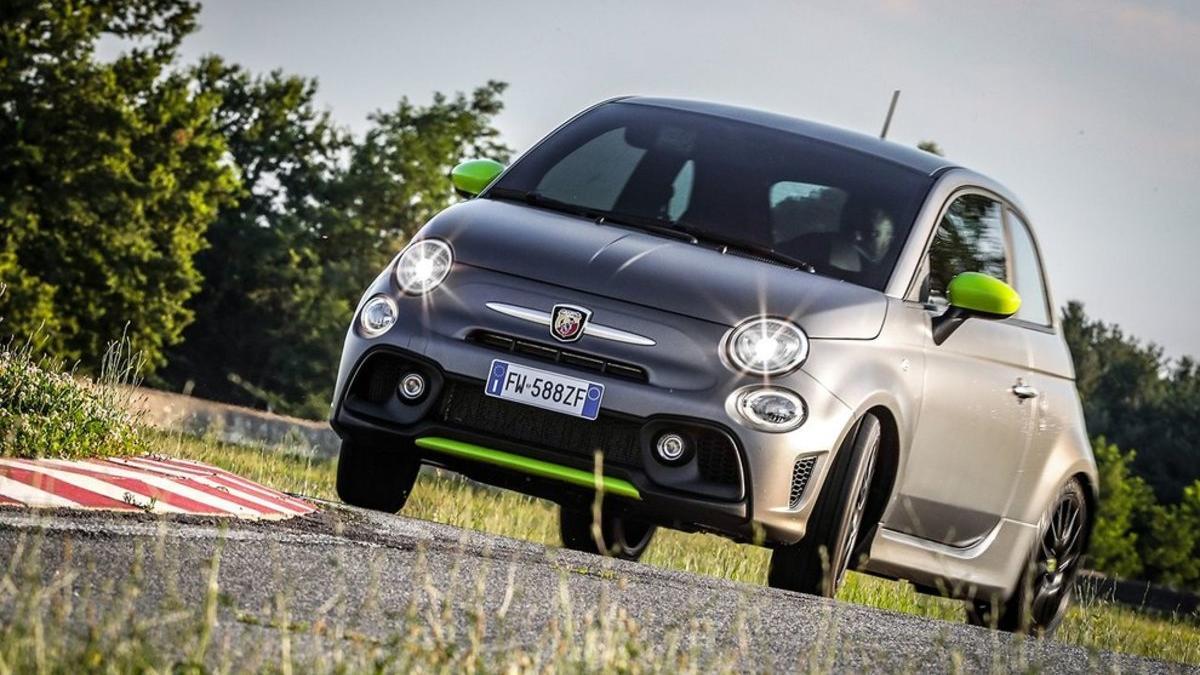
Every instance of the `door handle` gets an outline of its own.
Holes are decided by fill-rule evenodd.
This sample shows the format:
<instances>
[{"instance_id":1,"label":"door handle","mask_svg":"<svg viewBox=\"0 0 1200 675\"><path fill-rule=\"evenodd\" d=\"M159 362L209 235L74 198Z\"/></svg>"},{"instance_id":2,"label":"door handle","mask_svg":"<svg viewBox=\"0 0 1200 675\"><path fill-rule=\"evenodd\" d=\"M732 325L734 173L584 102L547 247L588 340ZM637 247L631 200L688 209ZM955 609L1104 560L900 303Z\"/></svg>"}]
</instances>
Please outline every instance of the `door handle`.
<instances>
[{"instance_id":1,"label":"door handle","mask_svg":"<svg viewBox=\"0 0 1200 675\"><path fill-rule=\"evenodd\" d=\"M1012 393L1020 400L1031 399L1036 397L1039 395L1039 391L1035 388L1029 385L1025 384L1023 380L1018 379L1017 383L1011 388Z\"/></svg>"}]
</instances>

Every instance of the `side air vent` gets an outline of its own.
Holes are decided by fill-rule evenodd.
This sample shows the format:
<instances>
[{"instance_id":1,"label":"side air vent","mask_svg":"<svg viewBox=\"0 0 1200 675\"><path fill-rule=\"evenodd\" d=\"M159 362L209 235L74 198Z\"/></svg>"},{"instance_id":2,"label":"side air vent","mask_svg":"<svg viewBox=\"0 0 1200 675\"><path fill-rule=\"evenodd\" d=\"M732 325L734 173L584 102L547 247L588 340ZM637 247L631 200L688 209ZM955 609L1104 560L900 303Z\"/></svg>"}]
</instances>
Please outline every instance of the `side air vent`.
<instances>
[{"instance_id":1,"label":"side air vent","mask_svg":"<svg viewBox=\"0 0 1200 675\"><path fill-rule=\"evenodd\" d=\"M789 497L789 507L793 509L798 507L803 497L807 484L811 477L817 459L813 457L806 457L797 460L794 466Z\"/></svg>"}]
</instances>

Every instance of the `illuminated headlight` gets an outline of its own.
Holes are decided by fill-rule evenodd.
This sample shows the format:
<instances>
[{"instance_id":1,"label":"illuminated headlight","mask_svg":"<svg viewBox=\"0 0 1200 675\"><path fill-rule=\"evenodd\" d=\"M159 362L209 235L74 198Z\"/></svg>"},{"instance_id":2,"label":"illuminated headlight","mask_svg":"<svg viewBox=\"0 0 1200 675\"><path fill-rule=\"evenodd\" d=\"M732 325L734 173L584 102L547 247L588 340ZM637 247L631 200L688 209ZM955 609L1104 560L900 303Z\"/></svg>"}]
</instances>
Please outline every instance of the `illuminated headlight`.
<instances>
[{"instance_id":1,"label":"illuminated headlight","mask_svg":"<svg viewBox=\"0 0 1200 675\"><path fill-rule=\"evenodd\" d=\"M770 387L761 387L744 391L738 396L736 406L739 413L752 427L771 432L783 432L792 430L803 424L807 416L807 410L803 400L799 396L788 390Z\"/></svg>"},{"instance_id":2,"label":"illuminated headlight","mask_svg":"<svg viewBox=\"0 0 1200 675\"><path fill-rule=\"evenodd\" d=\"M799 367L807 357L809 347L807 337L799 327L786 320L771 318L761 318L744 322L729 334L726 347L729 359L735 367L741 370L764 375L776 375L785 373Z\"/></svg>"},{"instance_id":3,"label":"illuminated headlight","mask_svg":"<svg viewBox=\"0 0 1200 675\"><path fill-rule=\"evenodd\" d=\"M398 315L398 310L394 301L386 295L375 295L364 304L359 316L359 328L363 336L367 338L374 338L383 334L396 322Z\"/></svg>"},{"instance_id":4,"label":"illuminated headlight","mask_svg":"<svg viewBox=\"0 0 1200 675\"><path fill-rule=\"evenodd\" d=\"M396 279L399 286L405 293L412 295L421 295L429 292L442 283L450 272L453 256L449 245L439 239L424 239L413 243L402 253L396 267Z\"/></svg>"}]
</instances>

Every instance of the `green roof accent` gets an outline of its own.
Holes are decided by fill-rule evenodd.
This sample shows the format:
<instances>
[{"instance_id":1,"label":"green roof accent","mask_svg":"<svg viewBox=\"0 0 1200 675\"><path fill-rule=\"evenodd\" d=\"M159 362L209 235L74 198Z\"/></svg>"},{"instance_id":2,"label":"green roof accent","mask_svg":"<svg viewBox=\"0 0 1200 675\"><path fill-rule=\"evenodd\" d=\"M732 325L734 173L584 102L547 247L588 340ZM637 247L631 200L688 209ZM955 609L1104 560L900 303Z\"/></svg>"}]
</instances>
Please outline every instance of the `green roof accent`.
<instances>
[{"instance_id":1,"label":"green roof accent","mask_svg":"<svg viewBox=\"0 0 1200 675\"><path fill-rule=\"evenodd\" d=\"M492 159L477 159L463 162L454 167L451 172L451 180L456 190L471 196L479 195L506 167L502 164Z\"/></svg>"},{"instance_id":2,"label":"green roof accent","mask_svg":"<svg viewBox=\"0 0 1200 675\"><path fill-rule=\"evenodd\" d=\"M1016 313L1021 305L1021 299L1018 293L1006 283L986 274L975 272L965 272L954 277L947 287L950 305L971 312L1000 317L1009 317Z\"/></svg>"},{"instance_id":3,"label":"green roof accent","mask_svg":"<svg viewBox=\"0 0 1200 675\"><path fill-rule=\"evenodd\" d=\"M596 487L596 479L593 473L536 459L455 440L439 437L420 437L414 443L419 447L463 458L487 463L536 476L557 480L583 487L592 488ZM626 480L605 476L600 479L604 492L623 497L640 500L640 494L634 485Z\"/></svg>"}]
</instances>

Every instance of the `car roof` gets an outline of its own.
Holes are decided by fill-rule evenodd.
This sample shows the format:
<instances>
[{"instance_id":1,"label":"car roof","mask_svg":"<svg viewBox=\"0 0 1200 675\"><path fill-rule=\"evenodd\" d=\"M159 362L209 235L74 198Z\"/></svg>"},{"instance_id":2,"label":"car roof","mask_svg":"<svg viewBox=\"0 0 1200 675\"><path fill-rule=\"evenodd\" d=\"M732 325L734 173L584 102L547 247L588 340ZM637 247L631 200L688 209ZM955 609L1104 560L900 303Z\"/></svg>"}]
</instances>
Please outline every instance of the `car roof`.
<instances>
[{"instance_id":1,"label":"car roof","mask_svg":"<svg viewBox=\"0 0 1200 675\"><path fill-rule=\"evenodd\" d=\"M960 168L957 164L937 155L917 149L864 134L780 114L718 103L682 99L636 96L613 99L617 102L659 107L726 118L780 130L883 159L912 169L927 175L933 175L949 168Z\"/></svg>"}]
</instances>

